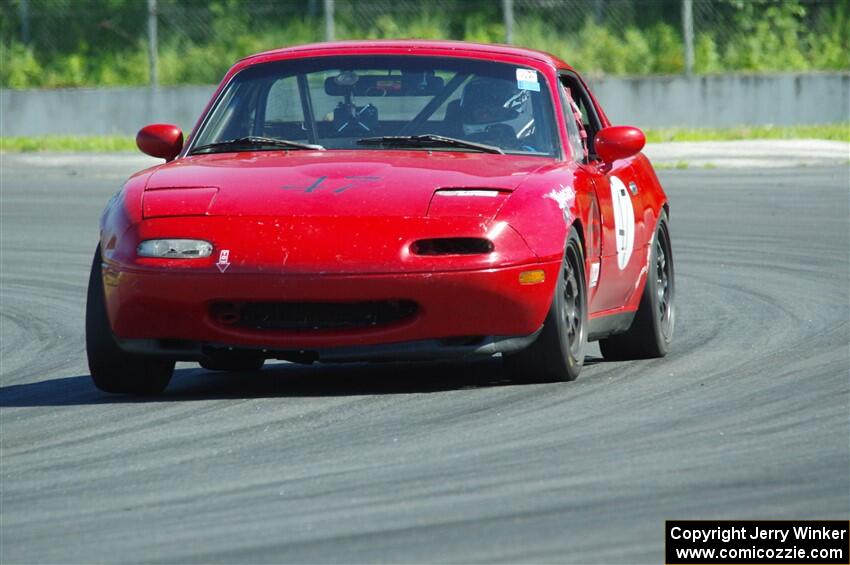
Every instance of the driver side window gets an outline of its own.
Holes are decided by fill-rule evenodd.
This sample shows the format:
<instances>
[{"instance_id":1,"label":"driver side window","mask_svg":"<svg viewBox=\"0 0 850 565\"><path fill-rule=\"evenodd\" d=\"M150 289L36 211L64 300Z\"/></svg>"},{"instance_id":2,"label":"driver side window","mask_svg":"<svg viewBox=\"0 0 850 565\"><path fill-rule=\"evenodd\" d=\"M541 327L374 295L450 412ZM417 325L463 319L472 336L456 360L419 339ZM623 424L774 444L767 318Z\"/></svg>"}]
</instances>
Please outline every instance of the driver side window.
<instances>
[{"instance_id":1,"label":"driver side window","mask_svg":"<svg viewBox=\"0 0 850 565\"><path fill-rule=\"evenodd\" d=\"M571 155L575 161L581 163L586 161L587 157L586 146L586 142L583 136L584 130L574 111L576 107L569 90L562 86L561 93L563 113L567 131L570 150Z\"/></svg>"},{"instance_id":2,"label":"driver side window","mask_svg":"<svg viewBox=\"0 0 850 565\"><path fill-rule=\"evenodd\" d=\"M594 139L596 134L601 128L600 122L596 113L595 109L586 92L583 86L577 78L570 74L563 74L560 78L562 85L570 90L571 94L581 113L581 119L582 125L587 135L587 147L589 155L589 159L595 159L596 155L594 147Z\"/></svg>"}]
</instances>

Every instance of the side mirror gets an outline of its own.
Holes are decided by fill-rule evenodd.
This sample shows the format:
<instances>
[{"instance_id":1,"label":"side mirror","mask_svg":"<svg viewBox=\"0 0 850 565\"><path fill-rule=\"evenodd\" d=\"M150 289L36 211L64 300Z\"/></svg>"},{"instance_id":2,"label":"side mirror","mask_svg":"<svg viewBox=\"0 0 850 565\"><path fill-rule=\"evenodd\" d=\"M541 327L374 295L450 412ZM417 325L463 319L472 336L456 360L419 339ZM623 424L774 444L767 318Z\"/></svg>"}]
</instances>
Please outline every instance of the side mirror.
<instances>
[{"instance_id":1,"label":"side mirror","mask_svg":"<svg viewBox=\"0 0 850 565\"><path fill-rule=\"evenodd\" d=\"M179 127L168 124L153 124L144 127L138 133L136 137L136 143L141 151L151 156L171 161L179 154L182 149L184 140L182 131Z\"/></svg>"},{"instance_id":2,"label":"side mirror","mask_svg":"<svg viewBox=\"0 0 850 565\"><path fill-rule=\"evenodd\" d=\"M646 139L644 134L640 129L630 126L612 126L604 128L597 133L594 140L595 152L606 164L610 164L617 160L628 158L633 156L640 152L645 145Z\"/></svg>"}]
</instances>

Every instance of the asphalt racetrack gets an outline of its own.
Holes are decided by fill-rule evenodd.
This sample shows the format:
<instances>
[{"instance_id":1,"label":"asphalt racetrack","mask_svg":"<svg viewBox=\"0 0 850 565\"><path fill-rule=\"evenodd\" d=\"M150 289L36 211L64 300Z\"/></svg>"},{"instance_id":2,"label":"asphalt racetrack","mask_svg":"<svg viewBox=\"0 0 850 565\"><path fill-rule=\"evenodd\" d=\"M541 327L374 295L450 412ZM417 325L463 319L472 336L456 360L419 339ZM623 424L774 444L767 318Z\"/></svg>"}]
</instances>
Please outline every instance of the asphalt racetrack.
<instances>
[{"instance_id":1,"label":"asphalt racetrack","mask_svg":"<svg viewBox=\"0 0 850 565\"><path fill-rule=\"evenodd\" d=\"M101 209L131 170L117 161L4 157L2 165L2 335L0 403L0 562L475 562L662 563L664 519L757 518L847 518L850 507L849 266L848 167L663 170L659 174L670 198L672 239L677 263L678 313L675 343L668 359L633 362L604 362L594 344L582 376L575 383L520 385L507 381L498 359L465 364L366 364L304 367L272 362L258 375L216 374L182 363L164 397L148 400L105 395L91 385L85 360L83 328L85 289Z\"/></svg>"}]
</instances>

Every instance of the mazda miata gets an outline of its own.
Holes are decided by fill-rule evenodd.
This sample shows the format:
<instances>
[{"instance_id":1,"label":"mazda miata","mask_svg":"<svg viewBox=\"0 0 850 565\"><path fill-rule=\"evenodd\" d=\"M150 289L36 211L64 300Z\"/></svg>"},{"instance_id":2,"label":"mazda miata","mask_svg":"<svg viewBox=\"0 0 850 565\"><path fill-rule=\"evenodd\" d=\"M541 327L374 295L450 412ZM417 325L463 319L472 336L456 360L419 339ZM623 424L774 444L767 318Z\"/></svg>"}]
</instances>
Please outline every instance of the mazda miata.
<instances>
[{"instance_id":1,"label":"mazda miata","mask_svg":"<svg viewBox=\"0 0 850 565\"><path fill-rule=\"evenodd\" d=\"M618 360L664 356L674 328L674 273L667 199L648 159L641 153L646 138L638 128L612 125L579 73L550 54L514 47L443 41L338 41L280 49L247 57L230 68L185 142L179 127L151 124L137 134L139 149L166 162L134 174L105 207L91 271L86 312L86 346L91 375L97 388L110 392L155 395L167 386L177 361L193 361L210 370L257 371L269 358L303 363L500 356L513 380L570 381L580 374L588 341L598 340L604 358Z\"/></svg>"}]
</instances>

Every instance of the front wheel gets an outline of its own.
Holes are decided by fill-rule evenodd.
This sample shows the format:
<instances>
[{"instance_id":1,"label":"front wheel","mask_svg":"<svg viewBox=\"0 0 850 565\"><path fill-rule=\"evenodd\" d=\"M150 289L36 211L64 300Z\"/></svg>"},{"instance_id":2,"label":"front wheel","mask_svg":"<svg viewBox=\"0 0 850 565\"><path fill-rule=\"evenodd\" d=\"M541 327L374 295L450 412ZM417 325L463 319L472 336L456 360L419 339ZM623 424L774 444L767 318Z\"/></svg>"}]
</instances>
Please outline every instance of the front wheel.
<instances>
[{"instance_id":1,"label":"front wheel","mask_svg":"<svg viewBox=\"0 0 850 565\"><path fill-rule=\"evenodd\" d=\"M99 246L95 252L89 280L86 309L86 349L90 373L96 387L106 392L146 395L161 393L170 382L176 362L144 356L127 354L119 348L112 333L106 310L101 267L102 261Z\"/></svg>"},{"instance_id":2,"label":"front wheel","mask_svg":"<svg viewBox=\"0 0 850 565\"><path fill-rule=\"evenodd\" d=\"M672 250L666 213L662 212L653 240L646 283L639 307L631 326L626 332L600 340L599 345L603 357L609 360L645 359L663 357L667 354L672 338L675 320L675 275Z\"/></svg>"},{"instance_id":3,"label":"front wheel","mask_svg":"<svg viewBox=\"0 0 850 565\"><path fill-rule=\"evenodd\" d=\"M540 382L571 381L577 378L583 365L587 340L588 315L587 310L587 295L584 271L584 259L581 242L574 227L567 241L560 275L550 309L544 322L543 330L532 345L517 353L505 356L505 366L512 378L518 380Z\"/></svg>"}]
</instances>

